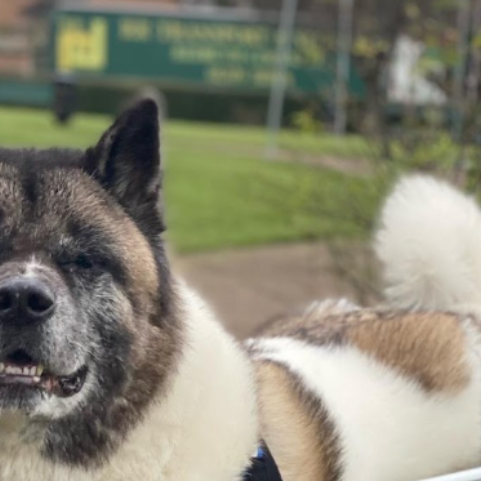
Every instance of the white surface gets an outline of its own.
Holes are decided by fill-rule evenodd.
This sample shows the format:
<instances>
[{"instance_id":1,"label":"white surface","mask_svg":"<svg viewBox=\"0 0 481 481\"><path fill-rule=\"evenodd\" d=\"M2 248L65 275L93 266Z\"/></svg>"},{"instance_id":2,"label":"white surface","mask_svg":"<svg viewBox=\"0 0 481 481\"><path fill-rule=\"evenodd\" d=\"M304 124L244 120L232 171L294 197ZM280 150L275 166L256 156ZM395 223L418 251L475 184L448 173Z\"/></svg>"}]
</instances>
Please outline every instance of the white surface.
<instances>
[{"instance_id":1,"label":"white surface","mask_svg":"<svg viewBox=\"0 0 481 481\"><path fill-rule=\"evenodd\" d=\"M426 479L421 481L481 481L481 467L476 469L459 472L439 477Z\"/></svg>"}]
</instances>

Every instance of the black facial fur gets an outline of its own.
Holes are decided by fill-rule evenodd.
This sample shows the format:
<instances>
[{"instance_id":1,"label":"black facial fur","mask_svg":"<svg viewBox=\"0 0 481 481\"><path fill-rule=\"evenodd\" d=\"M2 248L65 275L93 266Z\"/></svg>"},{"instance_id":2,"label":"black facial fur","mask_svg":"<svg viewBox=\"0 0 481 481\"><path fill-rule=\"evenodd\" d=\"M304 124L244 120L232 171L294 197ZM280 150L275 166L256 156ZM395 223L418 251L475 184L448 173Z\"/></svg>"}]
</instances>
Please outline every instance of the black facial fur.
<instances>
[{"instance_id":1,"label":"black facial fur","mask_svg":"<svg viewBox=\"0 0 481 481\"><path fill-rule=\"evenodd\" d=\"M81 342L88 356L89 374L95 385L82 404L55 420L39 420L46 427L42 454L52 461L74 466L95 467L102 464L116 450L131 428L141 419L148 404L165 384L173 367L181 341L169 268L161 235L164 228L161 209L161 175L157 109L153 101L143 101L124 113L102 137L98 145L83 153L71 150L54 149L38 151L0 149L0 211L4 214L0 221L0 275L11 264L33 256L42 260L68 294L69 316L75 320L71 330L60 335L56 325L28 331L0 329L0 351L21 347L30 351L36 358L56 358L59 364L72 353L63 352ZM147 241L153 261L145 267L154 271L156 276L155 293L146 300L147 286L139 285L139 276L132 275L132 261L124 256L140 257L123 247L123 222L127 227L133 221L140 237ZM116 237L101 226L110 224L120 234ZM103 221L89 222L91 211ZM35 396L23 408L27 409L39 400ZM66 338L73 338L75 342L69 347ZM54 337L57 350L51 350ZM140 341L149 342L148 350Z\"/></svg>"}]
</instances>

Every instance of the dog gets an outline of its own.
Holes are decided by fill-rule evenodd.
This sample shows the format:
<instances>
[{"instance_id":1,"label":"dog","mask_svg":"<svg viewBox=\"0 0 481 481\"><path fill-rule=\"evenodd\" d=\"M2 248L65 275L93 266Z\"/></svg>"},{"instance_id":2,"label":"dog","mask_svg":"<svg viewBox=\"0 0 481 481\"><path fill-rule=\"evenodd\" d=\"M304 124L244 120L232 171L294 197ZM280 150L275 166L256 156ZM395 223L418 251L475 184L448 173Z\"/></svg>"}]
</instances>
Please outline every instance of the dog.
<instances>
[{"instance_id":1,"label":"dog","mask_svg":"<svg viewBox=\"0 0 481 481\"><path fill-rule=\"evenodd\" d=\"M481 377L478 316L456 306L467 301L476 303L477 276L466 265L478 258L469 215L454 227L443 208L460 215L468 203L478 224L478 208L446 187L420 180L430 204L417 211L418 194L411 181L387 202L376 245L388 272L388 306L377 310L363 309L344 300L326 300L267 327L260 336L240 344L224 331L211 309L186 283L171 272L163 238L165 227L158 116L154 101L143 100L122 113L95 146L83 151L60 149L0 149L0 481L218 481L263 480L304 481L411 481L480 464Z\"/></svg>"}]
</instances>

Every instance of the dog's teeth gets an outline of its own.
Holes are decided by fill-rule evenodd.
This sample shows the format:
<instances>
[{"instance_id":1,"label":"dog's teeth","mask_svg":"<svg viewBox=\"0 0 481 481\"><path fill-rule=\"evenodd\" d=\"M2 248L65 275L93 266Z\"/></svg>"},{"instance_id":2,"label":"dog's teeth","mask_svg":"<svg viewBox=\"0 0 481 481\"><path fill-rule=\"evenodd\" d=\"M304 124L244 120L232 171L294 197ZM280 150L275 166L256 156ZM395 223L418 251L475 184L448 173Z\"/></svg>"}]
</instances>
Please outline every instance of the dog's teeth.
<instances>
[{"instance_id":1,"label":"dog's teeth","mask_svg":"<svg viewBox=\"0 0 481 481\"><path fill-rule=\"evenodd\" d=\"M44 366L40 364L36 367L36 374L37 376L41 376L44 371ZM35 372L33 373L34 375L35 373Z\"/></svg>"},{"instance_id":2,"label":"dog's teeth","mask_svg":"<svg viewBox=\"0 0 481 481\"><path fill-rule=\"evenodd\" d=\"M28 367L24 367L23 370L23 375L25 375L29 376L30 374L30 368Z\"/></svg>"},{"instance_id":3,"label":"dog's teeth","mask_svg":"<svg viewBox=\"0 0 481 481\"><path fill-rule=\"evenodd\" d=\"M34 382L36 383L40 382L41 378L38 376L34 376L33 379Z\"/></svg>"},{"instance_id":4,"label":"dog's teeth","mask_svg":"<svg viewBox=\"0 0 481 481\"><path fill-rule=\"evenodd\" d=\"M5 370L5 364L2 362L0 362L0 373L3 373Z\"/></svg>"},{"instance_id":5,"label":"dog's teeth","mask_svg":"<svg viewBox=\"0 0 481 481\"><path fill-rule=\"evenodd\" d=\"M23 372L22 368L13 366L7 366L6 368L6 372L7 374L22 375L23 373Z\"/></svg>"},{"instance_id":6,"label":"dog's teeth","mask_svg":"<svg viewBox=\"0 0 481 481\"><path fill-rule=\"evenodd\" d=\"M36 366L32 366L30 369L29 375L31 376L35 376L37 369L37 367Z\"/></svg>"}]
</instances>

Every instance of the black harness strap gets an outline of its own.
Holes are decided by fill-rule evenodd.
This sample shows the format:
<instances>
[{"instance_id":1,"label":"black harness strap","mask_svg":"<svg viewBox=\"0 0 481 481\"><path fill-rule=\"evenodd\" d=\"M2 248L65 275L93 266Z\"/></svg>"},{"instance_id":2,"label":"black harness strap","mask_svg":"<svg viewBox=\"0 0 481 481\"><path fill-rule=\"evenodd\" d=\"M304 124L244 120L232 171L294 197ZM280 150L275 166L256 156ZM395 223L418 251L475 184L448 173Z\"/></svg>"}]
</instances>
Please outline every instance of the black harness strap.
<instances>
[{"instance_id":1,"label":"black harness strap","mask_svg":"<svg viewBox=\"0 0 481 481\"><path fill-rule=\"evenodd\" d=\"M244 475L243 481L283 481L276 463L273 457L265 443L262 443L257 456L253 460L251 466Z\"/></svg>"}]
</instances>

